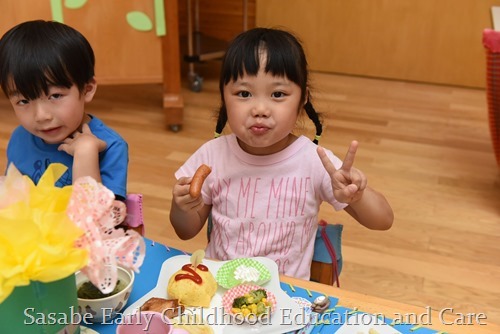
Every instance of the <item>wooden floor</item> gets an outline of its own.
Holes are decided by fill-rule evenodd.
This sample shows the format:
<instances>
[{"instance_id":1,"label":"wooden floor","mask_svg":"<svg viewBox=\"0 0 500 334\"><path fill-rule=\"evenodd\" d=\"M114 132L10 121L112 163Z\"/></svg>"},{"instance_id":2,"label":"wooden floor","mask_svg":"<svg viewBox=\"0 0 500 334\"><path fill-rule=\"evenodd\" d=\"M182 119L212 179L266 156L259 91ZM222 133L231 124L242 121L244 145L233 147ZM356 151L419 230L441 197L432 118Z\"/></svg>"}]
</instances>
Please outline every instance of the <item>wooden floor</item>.
<instances>
[{"instance_id":1,"label":"wooden floor","mask_svg":"<svg viewBox=\"0 0 500 334\"><path fill-rule=\"evenodd\" d=\"M360 144L355 165L367 174L370 185L384 193L395 211L394 227L388 232L374 232L361 227L344 212L337 213L323 205L321 217L332 223L345 224L343 243L344 267L341 277L341 288L437 309L450 308L463 313L486 313L489 321L500 323L500 176L493 153L487 119L486 92L479 90L314 73L312 83L316 108L324 113L326 127L320 143L343 157L351 140L357 139ZM182 131L174 134L165 127L161 101L161 85L100 86L95 99L89 106L88 111L99 117L122 134L130 145L129 191L143 193L145 201L146 235L151 239L190 251L204 247L206 240L204 231L191 241L181 241L175 235L168 220L174 172L188 156L213 135L215 110L218 105L218 81L208 71L202 93L193 93L184 84L185 116ZM10 132L17 123L7 101L0 99L0 166L5 166L5 150ZM298 132L313 136L309 120L305 120Z\"/></svg>"}]
</instances>

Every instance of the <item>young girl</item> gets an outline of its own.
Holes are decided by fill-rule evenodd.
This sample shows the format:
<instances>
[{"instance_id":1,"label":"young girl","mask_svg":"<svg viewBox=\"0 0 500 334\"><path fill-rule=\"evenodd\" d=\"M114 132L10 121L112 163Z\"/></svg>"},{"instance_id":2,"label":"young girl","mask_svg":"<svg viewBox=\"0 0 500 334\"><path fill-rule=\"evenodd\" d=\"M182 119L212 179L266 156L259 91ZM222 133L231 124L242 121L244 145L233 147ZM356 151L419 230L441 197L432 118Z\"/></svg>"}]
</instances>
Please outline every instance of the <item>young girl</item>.
<instances>
[{"instance_id":1,"label":"young girl","mask_svg":"<svg viewBox=\"0 0 500 334\"><path fill-rule=\"evenodd\" d=\"M173 188L173 197L170 215L171 222L178 236L183 239L192 238L201 230L208 216L212 215L213 228L206 251L207 257L224 260L242 257L265 256L273 259L278 265L280 273L309 280L320 206L321 202L327 201L337 210L344 209L360 223L371 229L385 230L391 227L393 220L392 209L384 197L369 187L365 175L353 166L358 143L353 140L343 162L329 151L318 146L304 136L298 137L292 133L300 113L304 110L316 126L316 143L321 135L322 127L319 117L312 105L308 82L307 62L302 46L292 34L277 29L255 28L239 35L230 45L223 60L220 81L221 105L216 130L218 136L227 122L233 133L209 141L196 151L176 173L177 182ZM189 192L190 183L197 168L201 163L212 167L212 171L206 180L200 198L192 198Z\"/></svg>"},{"instance_id":2,"label":"young girl","mask_svg":"<svg viewBox=\"0 0 500 334\"><path fill-rule=\"evenodd\" d=\"M9 30L0 40L0 86L10 101L20 125L13 132L9 140L7 151L8 164L13 163L21 173L29 176L36 184L50 163L61 163L68 167L67 172L58 180L56 185L61 187L72 184L74 180L82 176L90 176L102 183L113 192L118 199L125 199L128 164L128 145L122 137L97 118L85 113L85 105L93 100L97 85L94 75L94 53L89 43L82 34L69 26L56 22L37 20L22 23Z\"/></svg>"}]
</instances>

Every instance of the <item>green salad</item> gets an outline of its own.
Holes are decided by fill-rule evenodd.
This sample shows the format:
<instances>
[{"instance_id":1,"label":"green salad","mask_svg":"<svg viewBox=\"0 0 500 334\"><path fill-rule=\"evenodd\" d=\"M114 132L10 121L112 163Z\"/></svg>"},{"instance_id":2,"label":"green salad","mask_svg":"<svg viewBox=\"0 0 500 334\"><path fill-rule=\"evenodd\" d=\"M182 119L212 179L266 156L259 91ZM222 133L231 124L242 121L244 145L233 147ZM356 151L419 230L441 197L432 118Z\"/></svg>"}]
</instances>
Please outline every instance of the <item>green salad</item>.
<instances>
[{"instance_id":1,"label":"green salad","mask_svg":"<svg viewBox=\"0 0 500 334\"><path fill-rule=\"evenodd\" d=\"M78 298L85 299L98 299L108 297L118 293L119 292L124 288L123 284L118 280L114 290L111 292L107 294L102 293L98 288L89 281L84 282L84 283L78 288L77 293Z\"/></svg>"}]
</instances>

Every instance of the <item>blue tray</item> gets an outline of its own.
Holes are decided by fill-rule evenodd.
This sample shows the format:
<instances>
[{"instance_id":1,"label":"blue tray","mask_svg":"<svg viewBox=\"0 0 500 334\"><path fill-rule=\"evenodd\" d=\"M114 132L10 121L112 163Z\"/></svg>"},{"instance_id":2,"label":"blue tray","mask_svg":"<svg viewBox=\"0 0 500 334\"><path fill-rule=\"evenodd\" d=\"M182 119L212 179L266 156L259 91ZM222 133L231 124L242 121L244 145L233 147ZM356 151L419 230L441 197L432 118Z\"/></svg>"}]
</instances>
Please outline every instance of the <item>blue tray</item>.
<instances>
[{"instance_id":1,"label":"blue tray","mask_svg":"<svg viewBox=\"0 0 500 334\"><path fill-rule=\"evenodd\" d=\"M126 308L151 290L156 286L162 263L167 259L173 256L182 255L187 253L174 248L170 248L146 238L145 237L146 249L146 255L143 264L140 269L140 273L136 274L136 279ZM312 327L311 334L330 333L335 333L342 325L346 321L346 317L356 312L362 312L362 310L355 310L343 307L338 304L338 299L332 296L330 298L331 304L327 314L323 315L321 320ZM384 318L384 321L392 326L403 334L445 334L445 332L433 330L428 328L409 324L396 324L392 319ZM301 297L311 301L322 294L318 292L311 291L282 282L280 287L291 297ZM85 324L85 326L102 334L115 334L116 330L116 325L114 319L108 324Z\"/></svg>"}]
</instances>

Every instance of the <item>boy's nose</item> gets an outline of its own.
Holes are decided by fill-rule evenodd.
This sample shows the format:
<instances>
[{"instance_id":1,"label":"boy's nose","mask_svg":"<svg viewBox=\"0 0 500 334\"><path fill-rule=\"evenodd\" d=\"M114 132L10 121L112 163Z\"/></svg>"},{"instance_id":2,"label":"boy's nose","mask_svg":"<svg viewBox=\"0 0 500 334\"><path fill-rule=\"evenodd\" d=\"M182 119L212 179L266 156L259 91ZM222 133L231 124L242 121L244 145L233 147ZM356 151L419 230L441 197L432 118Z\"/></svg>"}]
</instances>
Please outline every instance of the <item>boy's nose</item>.
<instances>
[{"instance_id":1,"label":"boy's nose","mask_svg":"<svg viewBox=\"0 0 500 334\"><path fill-rule=\"evenodd\" d=\"M49 110L42 105L41 104L37 104L35 107L35 120L38 122L42 122L53 119L52 118L52 115Z\"/></svg>"}]
</instances>

